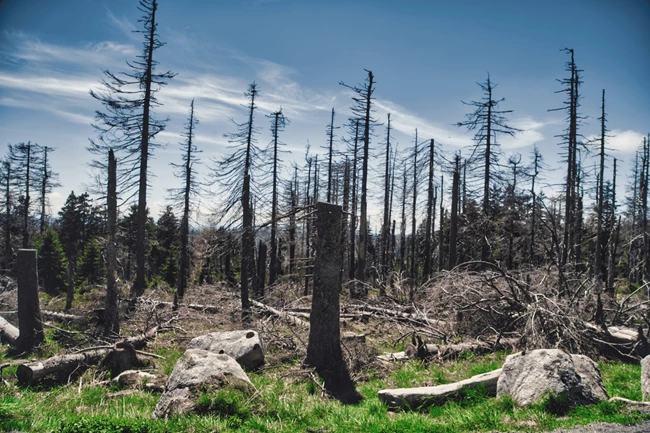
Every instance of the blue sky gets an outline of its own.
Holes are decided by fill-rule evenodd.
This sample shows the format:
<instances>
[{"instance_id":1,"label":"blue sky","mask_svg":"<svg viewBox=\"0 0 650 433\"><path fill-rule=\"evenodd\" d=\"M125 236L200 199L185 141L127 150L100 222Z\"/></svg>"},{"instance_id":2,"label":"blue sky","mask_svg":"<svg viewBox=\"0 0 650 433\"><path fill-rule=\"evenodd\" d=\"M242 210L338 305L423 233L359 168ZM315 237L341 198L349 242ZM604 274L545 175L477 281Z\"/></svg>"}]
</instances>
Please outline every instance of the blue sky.
<instances>
[{"instance_id":1,"label":"blue sky","mask_svg":"<svg viewBox=\"0 0 650 433\"><path fill-rule=\"evenodd\" d=\"M622 160L623 174L650 126L650 3L644 0L448 1L358 1L238 0L200 1L159 0L159 34L167 45L156 52L161 68L179 73L158 95L163 105L157 112L171 119L158 141L169 145L156 153L152 168L155 177L149 200L154 217L167 201L165 188L179 186L168 163L179 160L179 137L192 98L196 98L197 145L204 150L205 172L210 157L222 154L228 143L222 134L235 131L228 118L245 121L244 92L248 83L257 80L261 93L257 125L263 130L258 142L265 145L270 139L266 114L281 107L291 120L282 139L294 153L286 159L302 161L307 140L317 152L326 144L325 130L333 106L339 114L335 123L340 126L349 113L350 93L337 83L357 84L365 78L364 68L372 70L377 80L376 100L377 116L382 121L390 111L396 139L402 149L411 145L415 127L421 139L435 138L449 154L459 148L467 155L472 136L454 126L469 109L460 102L481 98L476 81L484 81L488 72L498 85L495 96L507 98L502 108L514 110L509 123L526 131L515 137L501 140L505 156L518 151L526 162L536 142L550 165L557 164L559 150L555 136L564 128L562 114L546 111L560 106L563 96L556 93L568 56L559 50L565 47L575 48L577 65L584 70L582 112L589 117L580 131L587 137L597 133L601 90L606 88L608 121L613 137L608 141L613 155ZM90 125L99 104L87 94L89 89L97 87L103 70L125 71L125 63L140 52L140 35L131 32L138 27L137 1L37 0L4 0L0 2L0 135L6 144L30 140L59 149L52 156L53 169L59 172L63 186L51 196L52 212L56 213L71 190L79 193L90 178L88 139L96 137ZM561 170L548 175L549 183L561 179ZM379 127L374 142L378 143L385 132Z\"/></svg>"}]
</instances>

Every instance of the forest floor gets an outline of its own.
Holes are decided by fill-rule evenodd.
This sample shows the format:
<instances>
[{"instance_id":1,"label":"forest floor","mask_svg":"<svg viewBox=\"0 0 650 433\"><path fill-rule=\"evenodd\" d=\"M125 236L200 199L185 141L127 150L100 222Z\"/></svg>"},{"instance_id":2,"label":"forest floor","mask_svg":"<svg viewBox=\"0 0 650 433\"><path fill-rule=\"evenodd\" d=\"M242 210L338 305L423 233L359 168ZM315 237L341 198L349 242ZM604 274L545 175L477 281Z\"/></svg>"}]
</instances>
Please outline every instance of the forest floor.
<instances>
[{"instance_id":1,"label":"forest floor","mask_svg":"<svg viewBox=\"0 0 650 433\"><path fill-rule=\"evenodd\" d=\"M429 408L424 411L388 411L376 395L379 389L435 385L449 383L500 368L508 352L503 351L481 356L466 351L446 360L435 359L386 362L376 359L380 353L404 350L416 325L381 313L359 314L359 302L342 297L342 332L365 335L365 342L351 340L343 343L348 368L363 399L358 405L345 405L324 395L319 381L312 371L301 366L306 350L308 330L285 322L256 307L253 321L242 328L240 316L240 299L235 290L221 285L203 285L189 290L183 305L175 312L168 303L174 298L172 292L162 288L148 290L134 312L122 322L122 335L133 335L144 332L157 324L168 324L172 330L157 335L144 350L157 355L149 358L148 372L166 378L192 338L218 330L255 329L261 334L266 350L266 363L262 369L247 373L258 391L251 399L235 391L224 391L208 397L205 413L152 421L151 415L159 397L159 393L142 390L114 395L119 390L107 384L109 373L92 367L71 377L64 383L45 382L33 387L20 387L15 378L18 360L8 357L6 346L0 347L0 364L9 363L0 376L0 431L49 432L225 432L229 431L344 432L412 432L545 431L591 424L585 432L638 432L650 430L650 414L630 407L620 402L603 402L593 406L559 410L550 400L525 409L516 407L509 398L490 398L480 391L468 392L463 400ZM46 340L37 353L31 354L30 359L42 359L77 348L97 345L96 337L101 331L92 315L94 309L103 307L103 288L97 287L78 294L71 313L85 318L65 324L49 322L46 327ZM641 401L640 366L600 360L599 364L608 395ZM298 285L285 284L270 292L263 302L278 309L299 311L310 308L311 297L300 296ZM5 290L0 295L0 315L15 324L15 290ZM63 312L65 298L42 295L42 309ZM373 306L390 309L398 306L371 296ZM189 308L188 304L217 306L204 310ZM631 425L630 429L592 422Z\"/></svg>"}]
</instances>

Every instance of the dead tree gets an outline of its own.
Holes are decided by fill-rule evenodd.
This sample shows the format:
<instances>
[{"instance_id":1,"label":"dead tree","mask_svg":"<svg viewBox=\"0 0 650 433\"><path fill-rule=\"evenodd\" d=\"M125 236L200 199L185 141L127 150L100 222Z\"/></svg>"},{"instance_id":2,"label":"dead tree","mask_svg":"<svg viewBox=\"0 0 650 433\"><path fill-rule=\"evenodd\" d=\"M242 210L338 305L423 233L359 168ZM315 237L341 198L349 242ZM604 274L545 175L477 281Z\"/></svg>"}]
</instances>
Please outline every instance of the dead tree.
<instances>
[{"instance_id":1,"label":"dead tree","mask_svg":"<svg viewBox=\"0 0 650 433\"><path fill-rule=\"evenodd\" d=\"M439 231L438 254L439 252L438 261L438 270L442 271L444 267L444 232L443 228L444 220L444 209L443 205L444 189L444 176L441 176L440 193L440 214L439 216L440 220L439 227Z\"/></svg>"},{"instance_id":2,"label":"dead tree","mask_svg":"<svg viewBox=\"0 0 650 433\"><path fill-rule=\"evenodd\" d=\"M388 254L390 237L390 188L391 184L390 169L391 143L391 124L390 113L387 113L387 120L386 144L385 159L384 186L384 197L383 220L381 234L381 243L382 259L381 263L382 273L384 280L388 274ZM380 286L380 295L385 296L385 283Z\"/></svg>"},{"instance_id":3,"label":"dead tree","mask_svg":"<svg viewBox=\"0 0 650 433\"><path fill-rule=\"evenodd\" d=\"M230 142L237 145L233 153L218 160L215 170L215 177L224 192L222 207L219 217L224 220L238 221L241 214L241 285L242 319L247 321L250 316L249 289L256 273L255 264L255 236L253 224L254 214L252 207L257 189L252 180L253 175L262 170L261 163L263 152L259 148L255 137L257 130L254 126L255 99L260 94L254 81L244 95L250 100L246 107L248 112L248 120L242 124L236 123L237 132L226 135Z\"/></svg>"},{"instance_id":4,"label":"dead tree","mask_svg":"<svg viewBox=\"0 0 650 433\"><path fill-rule=\"evenodd\" d=\"M340 206L320 202L316 204L317 217L316 222L317 239L315 244L316 250L316 257L314 269L314 286L310 322L310 331L306 357L303 365L314 367L324 381L326 389L335 397L346 403L356 403L362 398L355 390L342 354L340 339L339 294L341 290L339 275L339 271L341 267L340 254L340 237L342 214L342 210Z\"/></svg>"},{"instance_id":5,"label":"dead tree","mask_svg":"<svg viewBox=\"0 0 650 433\"><path fill-rule=\"evenodd\" d=\"M119 335L120 330L118 309L117 264L116 226L117 216L117 195L116 191L117 183L117 162L113 151L110 150L108 156L108 177L107 200L107 242L106 247L107 269L107 287L105 303L104 319L104 336L110 338Z\"/></svg>"},{"instance_id":6,"label":"dead tree","mask_svg":"<svg viewBox=\"0 0 650 433\"><path fill-rule=\"evenodd\" d=\"M599 170L598 179L597 202L597 227L594 263L594 275L596 283L596 290L600 292L603 282L603 274L604 258L603 245L604 241L603 236L604 212L604 194L605 190L604 185L604 180L605 160L606 156L605 151L605 142L607 129L606 126L605 100L605 91L603 88L602 95L601 116L599 119L601 122L601 133L599 147Z\"/></svg>"},{"instance_id":7,"label":"dead tree","mask_svg":"<svg viewBox=\"0 0 650 433\"><path fill-rule=\"evenodd\" d=\"M335 111L332 107L331 116L331 121L327 128L327 132L329 144L328 149L328 172L327 195L327 202L332 203L333 199L332 190L333 185L332 181L333 173L333 156L334 148L333 150L334 136L334 130L339 128L334 126Z\"/></svg>"},{"instance_id":8,"label":"dead tree","mask_svg":"<svg viewBox=\"0 0 650 433\"><path fill-rule=\"evenodd\" d=\"M474 153L475 158L483 160L483 190L482 209L484 221L483 226L481 249L481 262L490 262L491 256L489 243L490 229L490 188L493 175L493 165L498 165L499 153L499 144L496 139L498 134L513 135L520 130L506 124L506 114L512 113L512 110L497 110L498 105L505 99L494 100L493 91L496 86L492 84L489 73L486 82L479 84L484 96L480 101L474 101L463 104L475 107L475 111L467 114L465 122L459 122L456 126L465 127L469 131L476 131L474 138L475 142Z\"/></svg>"},{"instance_id":9,"label":"dead tree","mask_svg":"<svg viewBox=\"0 0 650 433\"><path fill-rule=\"evenodd\" d=\"M361 178L361 201L359 234L359 253L357 267L357 280L363 285L366 279L366 266L368 241L367 194L368 172L370 153L370 135L372 131L372 125L377 122L372 116L372 102L375 82L373 73L367 70L368 76L366 81L363 85L355 86L346 86L355 92L356 96L352 98L354 102L352 109L353 113L358 117L363 119L364 132L362 137L363 141L362 169ZM356 295L360 295L366 292L365 286L359 286Z\"/></svg>"},{"instance_id":10,"label":"dead tree","mask_svg":"<svg viewBox=\"0 0 650 433\"><path fill-rule=\"evenodd\" d=\"M18 352L30 352L43 341L44 337L41 312L39 303L38 286L37 261L37 251L32 249L22 249L18 251L17 261L18 303L18 316L20 333L16 345Z\"/></svg>"},{"instance_id":11,"label":"dead tree","mask_svg":"<svg viewBox=\"0 0 650 433\"><path fill-rule=\"evenodd\" d=\"M21 183L19 191L22 195L22 240L23 249L31 247L29 220L31 200L30 191L34 185L34 179L32 171L35 165L39 163L39 159L35 152L39 146L28 141L28 144L22 143L14 145L9 145L9 153L8 158L13 167L13 173L19 184Z\"/></svg>"},{"instance_id":12,"label":"dead tree","mask_svg":"<svg viewBox=\"0 0 650 433\"><path fill-rule=\"evenodd\" d=\"M40 184L40 197L39 199L41 207L40 222L40 234L43 234L45 230L47 198L47 194L51 193L53 188L61 186L58 181L59 173L53 172L51 169L48 159L48 152L52 152L56 149L54 148L46 146L41 146L43 152L43 156L40 160L41 162L39 178Z\"/></svg>"},{"instance_id":13,"label":"dead tree","mask_svg":"<svg viewBox=\"0 0 650 433\"><path fill-rule=\"evenodd\" d=\"M190 111L188 120L185 126L185 131L182 135L186 140L181 144L182 160L180 164L172 163L170 164L178 170L174 175L184 181L182 188L170 189L171 197L172 201L182 206L183 212L180 227L180 238L181 242L179 254L179 264L176 293L175 296L175 305L181 302L188 284L191 261L191 257L189 241L189 219L194 197L199 196L201 189L201 185L196 178L195 164L201 164L197 154L201 152L194 143L195 131L196 126L199 122L195 115L194 108L194 100L192 100L190 106Z\"/></svg>"},{"instance_id":14,"label":"dead tree","mask_svg":"<svg viewBox=\"0 0 650 433\"><path fill-rule=\"evenodd\" d=\"M457 258L458 219L460 195L460 170L461 156L457 153L454 158L454 166L452 182L452 199L451 206L450 229L448 269L452 269L456 266Z\"/></svg>"},{"instance_id":15,"label":"dead tree","mask_svg":"<svg viewBox=\"0 0 650 433\"><path fill-rule=\"evenodd\" d=\"M279 172L281 168L279 156L279 148L282 144L279 140L279 132L283 131L285 127L289 122L280 109L269 116L271 119L271 131L273 138L272 143L273 165L272 173L271 222L270 256L269 273L269 287L275 283L279 269L278 255L277 236L278 202L278 188Z\"/></svg>"},{"instance_id":16,"label":"dead tree","mask_svg":"<svg viewBox=\"0 0 650 433\"><path fill-rule=\"evenodd\" d=\"M425 233L424 269L423 271L425 279L429 278L432 273L432 257L433 253L432 248L432 227L434 208L433 200L434 192L433 193L434 185L433 181L434 167L434 139L430 139L428 161L428 177L427 200L427 211Z\"/></svg>"},{"instance_id":17,"label":"dead tree","mask_svg":"<svg viewBox=\"0 0 650 433\"><path fill-rule=\"evenodd\" d=\"M607 280L606 291L612 298L614 295L614 289L615 259L617 252L617 247L619 239L620 225L620 215L619 218L618 224L616 224L616 187L617 165L617 159L614 157L613 162L612 193L610 219L610 226L612 230L608 244L609 248L607 270Z\"/></svg>"},{"instance_id":18,"label":"dead tree","mask_svg":"<svg viewBox=\"0 0 650 433\"><path fill-rule=\"evenodd\" d=\"M353 119L354 125L353 153L352 168L352 187L351 194L352 210L350 219L349 256L349 279L354 281L356 272L356 263L355 259L356 251L356 225L357 221L358 183L358 147L359 137L360 119ZM355 291L352 289L351 294Z\"/></svg>"},{"instance_id":19,"label":"dead tree","mask_svg":"<svg viewBox=\"0 0 650 433\"><path fill-rule=\"evenodd\" d=\"M411 282L409 300L414 301L415 288L417 284L417 271L416 250L417 228L416 224L417 202L418 174L418 150L419 152L418 144L418 132L416 127L415 132L415 138L413 152L413 173L412 194L411 225Z\"/></svg>"},{"instance_id":20,"label":"dead tree","mask_svg":"<svg viewBox=\"0 0 650 433\"><path fill-rule=\"evenodd\" d=\"M126 63L131 71L118 74L105 71L105 78L102 82L103 90L98 92L90 91L91 96L100 101L105 108L105 112L97 111L95 128L99 136L98 142L91 141L90 151L100 156L103 161L96 161L95 165L104 169L103 159L109 149L113 148L124 171L120 173L120 185L125 192L136 190L131 196L137 194L138 200L137 212L136 251L136 278L131 290L132 297L142 296L146 287L146 261L147 241L146 237L147 211L148 161L155 148L160 146L154 142L155 136L164 130L166 119L162 120L154 118L154 109L160 105L155 95L175 74L171 72L156 73L158 63L154 58L154 52L165 44L158 38L156 14L158 10L158 0L140 0L138 8L143 14L139 22L143 24L143 29L136 32L143 34L143 53L134 61Z\"/></svg>"},{"instance_id":21,"label":"dead tree","mask_svg":"<svg viewBox=\"0 0 650 433\"><path fill-rule=\"evenodd\" d=\"M12 164L9 158L2 159L2 182L5 192L5 217L3 230L4 232L4 273L8 274L12 266L13 251L11 243L12 225L12 216L11 211L12 205L13 189Z\"/></svg>"}]
</instances>

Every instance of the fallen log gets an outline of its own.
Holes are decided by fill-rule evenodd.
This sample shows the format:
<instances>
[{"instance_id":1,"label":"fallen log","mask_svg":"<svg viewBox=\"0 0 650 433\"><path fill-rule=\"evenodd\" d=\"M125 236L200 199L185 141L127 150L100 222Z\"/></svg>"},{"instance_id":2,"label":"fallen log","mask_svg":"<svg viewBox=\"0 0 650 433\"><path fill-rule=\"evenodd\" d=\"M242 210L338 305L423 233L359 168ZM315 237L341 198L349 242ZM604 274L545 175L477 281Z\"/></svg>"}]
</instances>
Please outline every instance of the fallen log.
<instances>
[{"instance_id":1,"label":"fallen log","mask_svg":"<svg viewBox=\"0 0 650 433\"><path fill-rule=\"evenodd\" d=\"M267 305L255 300L249 300L252 304L259 308L261 308L278 317L294 325L307 329L310 327L309 323L294 315L285 311L281 311Z\"/></svg>"},{"instance_id":2,"label":"fallen log","mask_svg":"<svg viewBox=\"0 0 650 433\"><path fill-rule=\"evenodd\" d=\"M10 344L15 346L17 340L19 336L19 330L13 325L7 321L7 320L0 316L0 339L2 342L6 342Z\"/></svg>"},{"instance_id":3,"label":"fallen log","mask_svg":"<svg viewBox=\"0 0 650 433\"><path fill-rule=\"evenodd\" d=\"M18 383L25 386L34 384L50 374L58 374L61 378L65 375L69 376L76 370L85 365L90 365L99 363L112 349L105 348L103 349L97 349L80 353L68 354L60 355L49 358L43 361L38 361L19 365L17 371Z\"/></svg>"},{"instance_id":4,"label":"fallen log","mask_svg":"<svg viewBox=\"0 0 650 433\"><path fill-rule=\"evenodd\" d=\"M378 395L379 399L387 405L389 409L396 409L400 408L411 409L421 409L433 405L441 405L450 400L461 400L465 395L465 391L474 387L483 387L489 396L496 396L497 382L502 370L498 369L490 372L474 376L465 380L450 384L436 386L426 387L391 389L379 390Z\"/></svg>"},{"instance_id":5,"label":"fallen log","mask_svg":"<svg viewBox=\"0 0 650 433\"><path fill-rule=\"evenodd\" d=\"M125 351L131 351L141 349L146 346L147 342L156 336L162 329L156 326L143 334L123 339L119 341L113 346L102 346L83 349L75 353L64 354L55 356L45 360L26 363L20 365L17 370L17 374L18 380L21 385L31 385L52 374L59 376L59 380L64 379L77 371L91 365L97 364L106 360L113 353L120 354ZM111 365L116 363L109 360L106 362Z\"/></svg>"},{"instance_id":6,"label":"fallen log","mask_svg":"<svg viewBox=\"0 0 650 433\"><path fill-rule=\"evenodd\" d=\"M45 318L52 320L60 321L64 322L68 322L77 320L82 319L82 316L75 315L71 314L57 312L44 310L41 310L41 315Z\"/></svg>"},{"instance_id":7,"label":"fallen log","mask_svg":"<svg viewBox=\"0 0 650 433\"><path fill-rule=\"evenodd\" d=\"M516 339L501 339L498 345L490 342L479 341L471 342L466 342L448 345L442 345L426 344L417 348L411 345L404 351L392 353L385 353L377 357L379 360L391 362L396 361L405 361L418 357L423 358L436 357L442 360L450 359L464 352L470 352L474 354L484 354L493 352L496 348L503 349L503 348L514 347L518 340Z\"/></svg>"},{"instance_id":8,"label":"fallen log","mask_svg":"<svg viewBox=\"0 0 650 433\"><path fill-rule=\"evenodd\" d=\"M353 307L359 310L364 310L372 312L379 313L401 320L411 322L417 324L423 324L435 327L439 327L446 326L448 322L439 320L427 318L426 316L411 314L383 308L366 305L354 305Z\"/></svg>"},{"instance_id":9,"label":"fallen log","mask_svg":"<svg viewBox=\"0 0 650 433\"><path fill-rule=\"evenodd\" d=\"M183 304L179 304L180 307L184 307L195 310L210 313L215 313L219 311L219 307L212 305L190 304L181 303ZM150 300L156 306L163 306L174 307L173 302L164 301Z\"/></svg>"}]
</instances>

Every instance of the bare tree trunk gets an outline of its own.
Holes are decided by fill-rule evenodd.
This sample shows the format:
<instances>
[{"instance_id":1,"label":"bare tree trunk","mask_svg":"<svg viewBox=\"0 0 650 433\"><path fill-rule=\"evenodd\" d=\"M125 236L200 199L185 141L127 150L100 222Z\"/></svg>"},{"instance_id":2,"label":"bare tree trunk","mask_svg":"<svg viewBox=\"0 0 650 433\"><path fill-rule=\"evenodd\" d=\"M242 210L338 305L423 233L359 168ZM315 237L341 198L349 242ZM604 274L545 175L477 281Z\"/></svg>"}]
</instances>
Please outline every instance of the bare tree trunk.
<instances>
[{"instance_id":1,"label":"bare tree trunk","mask_svg":"<svg viewBox=\"0 0 650 433\"><path fill-rule=\"evenodd\" d=\"M390 146L390 134L391 130L390 119L390 113L388 113L386 140L385 171L384 174L384 199L383 220L381 234L381 243L382 259L381 263L382 267L382 274L384 278L384 282L380 286L380 295L385 297L385 278L388 273L388 268L387 264L388 260L388 250L390 231L390 216L389 212L390 202L390 157L391 153Z\"/></svg>"},{"instance_id":2,"label":"bare tree trunk","mask_svg":"<svg viewBox=\"0 0 650 433\"><path fill-rule=\"evenodd\" d=\"M352 197L352 210L350 228L350 232L349 267L349 279L354 281L356 273L356 265L355 261L356 249L356 231L358 190L357 186L358 168L357 164L358 160L358 143L360 122L357 118L355 122L355 131L353 155L352 184L352 189L351 193ZM350 288L351 296L356 296L356 289L353 284Z\"/></svg>"},{"instance_id":3,"label":"bare tree trunk","mask_svg":"<svg viewBox=\"0 0 650 433\"><path fill-rule=\"evenodd\" d=\"M18 316L20 333L16 344L19 352L30 352L43 341L44 337L41 312L39 303L38 286L37 259L37 251L32 249L22 249L18 251L17 263L18 301Z\"/></svg>"},{"instance_id":4,"label":"bare tree trunk","mask_svg":"<svg viewBox=\"0 0 650 433\"><path fill-rule=\"evenodd\" d=\"M258 250L257 271L256 275L257 281L257 289L255 295L256 299L262 299L265 295L266 266L267 247L265 243L260 240L258 244Z\"/></svg>"},{"instance_id":5,"label":"bare tree trunk","mask_svg":"<svg viewBox=\"0 0 650 433\"><path fill-rule=\"evenodd\" d=\"M406 252L407 248L406 231L406 215L405 211L406 207L407 183L406 163L404 164L403 179L402 202L401 229L400 238L400 272L406 272L407 268L406 263Z\"/></svg>"},{"instance_id":6,"label":"bare tree trunk","mask_svg":"<svg viewBox=\"0 0 650 433\"><path fill-rule=\"evenodd\" d=\"M412 303L414 301L415 287L417 283L416 242L417 236L416 237L417 228L416 224L417 198L417 166L418 144L418 132L416 128L415 133L415 140L413 156L413 196L411 221L412 225L411 240L411 283L409 299Z\"/></svg>"},{"instance_id":7,"label":"bare tree trunk","mask_svg":"<svg viewBox=\"0 0 650 433\"><path fill-rule=\"evenodd\" d=\"M45 222L46 200L47 186L48 178L49 174L47 168L47 153L49 149L46 145L43 148L44 153L43 168L42 180L41 185L41 204L40 227L40 234L43 235L45 228Z\"/></svg>"},{"instance_id":8,"label":"bare tree trunk","mask_svg":"<svg viewBox=\"0 0 650 433\"><path fill-rule=\"evenodd\" d=\"M370 154L369 146L370 142L371 105L372 88L374 83L374 77L371 71L368 71L368 82L367 95L365 103L365 116L364 123L362 172L361 197L361 208L359 238L359 254L357 270L357 278L362 285L366 280L366 259L368 242L367 199L368 165Z\"/></svg>"},{"instance_id":9,"label":"bare tree trunk","mask_svg":"<svg viewBox=\"0 0 650 433\"><path fill-rule=\"evenodd\" d=\"M120 329L119 323L118 302L117 272L116 235L117 205L116 183L116 168L117 162L112 150L109 151L108 172L107 213L107 289L105 302L104 321L104 337L113 337L119 335Z\"/></svg>"},{"instance_id":10,"label":"bare tree trunk","mask_svg":"<svg viewBox=\"0 0 650 433\"><path fill-rule=\"evenodd\" d=\"M328 151L329 155L328 162L328 173L327 196L327 203L333 203L332 188L333 166L333 149L334 127L334 123L335 111L332 107L331 116L331 122L328 129L329 143L329 147Z\"/></svg>"},{"instance_id":11,"label":"bare tree trunk","mask_svg":"<svg viewBox=\"0 0 650 433\"><path fill-rule=\"evenodd\" d=\"M28 143L27 148L27 156L25 186L25 198L23 216L23 244L22 242L23 249L28 249L31 245L30 241L29 226L29 217L30 195L29 196L30 182L31 158L31 149L32 147L30 143Z\"/></svg>"},{"instance_id":12,"label":"bare tree trunk","mask_svg":"<svg viewBox=\"0 0 650 433\"><path fill-rule=\"evenodd\" d=\"M291 212L289 220L289 274L293 275L296 270L295 260L296 254L296 214L298 203L298 187L297 166L294 171L294 178L291 189Z\"/></svg>"},{"instance_id":13,"label":"bare tree trunk","mask_svg":"<svg viewBox=\"0 0 650 433\"><path fill-rule=\"evenodd\" d=\"M345 255L348 248L347 246L348 242L348 219L350 195L350 165L346 156L344 171L343 190L343 210L341 234L341 260L342 264L340 274L340 283L342 286L344 277L346 274L346 266L347 262L345 259Z\"/></svg>"},{"instance_id":14,"label":"bare tree trunk","mask_svg":"<svg viewBox=\"0 0 650 433\"><path fill-rule=\"evenodd\" d=\"M13 254L11 244L11 165L10 161L6 161L3 165L4 165L6 179L5 192L5 222L4 226L5 254L4 273L8 274L11 268Z\"/></svg>"},{"instance_id":15,"label":"bare tree trunk","mask_svg":"<svg viewBox=\"0 0 650 433\"><path fill-rule=\"evenodd\" d=\"M456 265L458 225L458 217L460 193L460 155L456 154L454 161L454 169L452 183L452 201L451 205L450 228L449 253L449 263L448 268L453 269Z\"/></svg>"},{"instance_id":16,"label":"bare tree trunk","mask_svg":"<svg viewBox=\"0 0 650 433\"><path fill-rule=\"evenodd\" d=\"M326 389L336 397L347 403L357 402L362 398L355 390L343 358L340 341L339 295L341 288L338 272L341 268L340 253L340 239L342 210L340 206L324 203L317 203L317 227L316 258L314 268L314 286L310 322L310 330L306 356L304 364L315 368L319 374L324 380Z\"/></svg>"},{"instance_id":17,"label":"bare tree trunk","mask_svg":"<svg viewBox=\"0 0 650 433\"><path fill-rule=\"evenodd\" d=\"M440 213L439 236L439 257L438 270L442 272L444 265L444 233L443 229L444 221L444 211L443 202L444 192L443 194L444 188L444 176L441 176L440 195Z\"/></svg>"},{"instance_id":18,"label":"bare tree trunk","mask_svg":"<svg viewBox=\"0 0 650 433\"><path fill-rule=\"evenodd\" d=\"M602 90L601 125L600 150L599 159L599 167L597 199L597 229L595 250L594 271L594 275L596 283L596 290L600 292L603 281L603 253L602 249L603 235L604 186L605 152L605 89Z\"/></svg>"},{"instance_id":19,"label":"bare tree trunk","mask_svg":"<svg viewBox=\"0 0 650 433\"><path fill-rule=\"evenodd\" d=\"M434 155L434 139L430 139L429 154L428 188L426 225L425 234L425 249L424 254L425 258L424 269L424 275L425 279L429 278L432 273L432 257L433 253L432 248L432 235L433 203L433 193Z\"/></svg>"},{"instance_id":20,"label":"bare tree trunk","mask_svg":"<svg viewBox=\"0 0 650 433\"><path fill-rule=\"evenodd\" d=\"M147 210L146 196L147 192L147 173L149 150L149 144L150 132L149 127L150 113L153 60L153 51L155 47L155 38L156 22L155 18L157 6L154 1L151 14L151 23L145 63L146 61L146 71L144 77L145 94L143 103L142 134L140 150L140 165L137 222L136 279L132 289L132 295L139 297L143 294L146 287L145 270L146 256L146 232Z\"/></svg>"},{"instance_id":21,"label":"bare tree trunk","mask_svg":"<svg viewBox=\"0 0 650 433\"><path fill-rule=\"evenodd\" d=\"M309 263L311 256L310 248L311 240L311 220L308 216L305 220L306 229L305 242L305 256L304 260L305 278L304 282L303 295L306 296L309 294L309 284L310 274ZM311 186L311 180L312 158L308 158L308 178L306 194L306 203L308 208L312 204L312 200L310 196Z\"/></svg>"}]
</instances>

